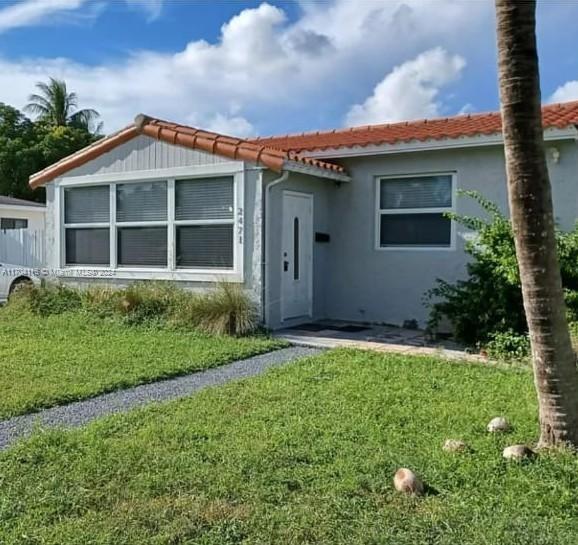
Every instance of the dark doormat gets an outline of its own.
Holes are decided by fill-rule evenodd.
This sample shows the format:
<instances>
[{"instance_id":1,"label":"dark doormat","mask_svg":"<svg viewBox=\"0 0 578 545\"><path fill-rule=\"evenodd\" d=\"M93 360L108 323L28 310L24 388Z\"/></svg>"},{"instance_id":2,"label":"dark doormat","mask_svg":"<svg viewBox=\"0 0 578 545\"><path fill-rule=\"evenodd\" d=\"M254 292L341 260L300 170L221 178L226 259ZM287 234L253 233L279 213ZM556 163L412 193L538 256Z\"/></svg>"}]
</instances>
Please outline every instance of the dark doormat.
<instances>
[{"instance_id":1,"label":"dark doormat","mask_svg":"<svg viewBox=\"0 0 578 545\"><path fill-rule=\"evenodd\" d=\"M290 329L303 331L316 332L328 329L330 329L328 326L316 323L307 323L299 325L298 325L291 328Z\"/></svg>"},{"instance_id":2,"label":"dark doormat","mask_svg":"<svg viewBox=\"0 0 578 545\"><path fill-rule=\"evenodd\" d=\"M336 331L348 333L354 333L364 331L369 329L368 327L356 325L351 324L342 326L328 325L317 323L306 323L304 324L298 325L289 329L312 332L318 332L324 330Z\"/></svg>"},{"instance_id":3,"label":"dark doormat","mask_svg":"<svg viewBox=\"0 0 578 545\"><path fill-rule=\"evenodd\" d=\"M334 327L330 329L333 329L342 332L350 333L354 333L368 330L369 328L364 326L354 325L347 325L345 326Z\"/></svg>"}]
</instances>

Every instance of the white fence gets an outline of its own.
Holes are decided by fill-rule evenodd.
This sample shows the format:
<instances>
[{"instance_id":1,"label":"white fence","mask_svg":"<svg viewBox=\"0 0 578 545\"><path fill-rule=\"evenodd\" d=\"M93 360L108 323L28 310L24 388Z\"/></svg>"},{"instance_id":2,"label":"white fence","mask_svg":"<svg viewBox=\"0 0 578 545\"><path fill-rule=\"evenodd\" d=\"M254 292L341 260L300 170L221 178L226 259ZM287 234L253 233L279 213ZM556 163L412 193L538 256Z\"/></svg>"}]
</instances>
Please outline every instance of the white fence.
<instances>
[{"instance_id":1,"label":"white fence","mask_svg":"<svg viewBox=\"0 0 578 545\"><path fill-rule=\"evenodd\" d=\"M0 230L0 262L26 267L32 267L36 268L45 266L45 232L38 230L17 229L15 230Z\"/></svg>"}]
</instances>

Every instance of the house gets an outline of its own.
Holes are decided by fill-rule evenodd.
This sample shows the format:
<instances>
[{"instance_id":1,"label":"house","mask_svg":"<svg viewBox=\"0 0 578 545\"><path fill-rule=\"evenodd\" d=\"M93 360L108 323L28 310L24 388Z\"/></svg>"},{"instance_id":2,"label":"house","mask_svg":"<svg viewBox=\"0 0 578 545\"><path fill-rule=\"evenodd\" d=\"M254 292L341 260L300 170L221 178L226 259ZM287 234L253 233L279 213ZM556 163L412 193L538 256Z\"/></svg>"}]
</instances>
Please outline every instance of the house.
<instances>
[{"instance_id":1,"label":"house","mask_svg":"<svg viewBox=\"0 0 578 545\"><path fill-rule=\"evenodd\" d=\"M507 202L501 119L497 112L275 137L243 140L139 115L133 124L30 177L31 187L47 186L46 234L51 269L60 269L68 283L105 282L119 285L138 279L174 280L185 287L202 288L219 279L241 283L256 298L268 327L277 328L320 318L399 324L412 319L423 325L428 315L422 296L440 278L452 281L464 276L467 257L463 247L469 233L443 215L448 211L477 216L481 212L470 199L457 197L457 189L478 190L506 210ZM578 101L543 107L544 135L557 219L562 228L571 229L578 216Z\"/></svg>"},{"instance_id":2,"label":"house","mask_svg":"<svg viewBox=\"0 0 578 545\"><path fill-rule=\"evenodd\" d=\"M44 229L45 206L44 204L6 196L0 196L0 231L24 230L41 231Z\"/></svg>"}]
</instances>

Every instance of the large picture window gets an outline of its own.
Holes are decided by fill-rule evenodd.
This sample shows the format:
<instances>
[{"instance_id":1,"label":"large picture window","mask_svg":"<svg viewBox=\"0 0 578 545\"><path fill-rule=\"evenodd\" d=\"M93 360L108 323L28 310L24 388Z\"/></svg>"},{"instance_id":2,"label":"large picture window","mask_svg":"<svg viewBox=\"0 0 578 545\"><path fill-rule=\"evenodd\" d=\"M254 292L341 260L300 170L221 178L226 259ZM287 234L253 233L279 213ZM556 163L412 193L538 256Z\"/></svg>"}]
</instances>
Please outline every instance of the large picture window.
<instances>
[{"instance_id":1,"label":"large picture window","mask_svg":"<svg viewBox=\"0 0 578 545\"><path fill-rule=\"evenodd\" d=\"M379 248L449 248L452 244L452 222L444 214L453 209L453 175L435 175L392 178L383 178L378 180L378 232Z\"/></svg>"},{"instance_id":2,"label":"large picture window","mask_svg":"<svg viewBox=\"0 0 578 545\"><path fill-rule=\"evenodd\" d=\"M125 269L200 270L235 270L235 185L233 176L214 177L146 182L113 183L84 187L64 188L63 240L64 244L64 263L71 266L94 265Z\"/></svg>"}]
</instances>

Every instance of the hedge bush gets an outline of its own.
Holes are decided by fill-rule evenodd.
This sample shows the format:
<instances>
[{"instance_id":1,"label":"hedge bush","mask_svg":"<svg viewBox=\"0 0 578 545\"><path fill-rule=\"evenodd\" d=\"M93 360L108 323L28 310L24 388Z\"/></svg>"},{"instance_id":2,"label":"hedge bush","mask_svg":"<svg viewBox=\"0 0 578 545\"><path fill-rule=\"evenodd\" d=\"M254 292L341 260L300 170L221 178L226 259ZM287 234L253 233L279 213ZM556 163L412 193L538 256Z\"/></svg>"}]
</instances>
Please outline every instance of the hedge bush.
<instances>
[{"instance_id":1,"label":"hedge bush","mask_svg":"<svg viewBox=\"0 0 578 545\"><path fill-rule=\"evenodd\" d=\"M523 305L521 286L511 223L495 204L483 197L479 192L463 191L459 194L475 200L486 214L487 219L465 216L452 213L447 216L473 231L475 236L466 242L465 250L472 257L467 266L468 278L452 283L438 279L435 287L426 293L426 302L431 309L428 328L435 333L446 318L451 323L455 337L468 346L485 347L489 344L504 346L508 337L518 348L524 344L523 338L527 335L527 325ZM569 232L556 231L557 245L569 319L575 322L578 318L578 226Z\"/></svg>"}]
</instances>

